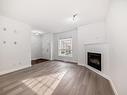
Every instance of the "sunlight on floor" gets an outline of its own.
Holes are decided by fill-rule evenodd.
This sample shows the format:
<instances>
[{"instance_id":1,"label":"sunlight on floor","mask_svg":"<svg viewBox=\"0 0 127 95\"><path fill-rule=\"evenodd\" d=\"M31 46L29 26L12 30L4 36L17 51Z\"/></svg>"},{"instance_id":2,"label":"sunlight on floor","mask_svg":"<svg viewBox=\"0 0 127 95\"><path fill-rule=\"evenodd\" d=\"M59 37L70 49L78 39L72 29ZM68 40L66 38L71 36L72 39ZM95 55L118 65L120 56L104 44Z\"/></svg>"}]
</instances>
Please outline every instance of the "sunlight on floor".
<instances>
[{"instance_id":1,"label":"sunlight on floor","mask_svg":"<svg viewBox=\"0 0 127 95\"><path fill-rule=\"evenodd\" d=\"M29 79L23 80L22 83L24 83L26 87L27 86L29 88L38 95L51 95L60 82L64 75L65 75L66 71L62 72L61 72L48 75L39 77L37 77ZM26 94L24 93L29 93L27 91L23 93L25 94L24 95Z\"/></svg>"}]
</instances>

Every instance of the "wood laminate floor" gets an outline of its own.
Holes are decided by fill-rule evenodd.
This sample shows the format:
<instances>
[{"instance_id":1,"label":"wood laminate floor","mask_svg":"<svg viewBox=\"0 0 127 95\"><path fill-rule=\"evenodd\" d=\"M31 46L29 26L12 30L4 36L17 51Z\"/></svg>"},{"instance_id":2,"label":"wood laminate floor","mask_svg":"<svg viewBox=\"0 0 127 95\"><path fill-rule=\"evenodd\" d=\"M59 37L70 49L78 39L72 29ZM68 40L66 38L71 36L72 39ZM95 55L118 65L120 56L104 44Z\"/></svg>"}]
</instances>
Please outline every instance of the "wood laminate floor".
<instances>
[{"instance_id":1,"label":"wood laminate floor","mask_svg":"<svg viewBox=\"0 0 127 95\"><path fill-rule=\"evenodd\" d=\"M35 65L30 68L25 69L8 74L1 76L0 77L0 95L114 95L113 91L110 85L108 80L107 80L95 73L84 67L73 64L66 63L57 61L48 61L41 64L39 64Z\"/></svg>"}]
</instances>

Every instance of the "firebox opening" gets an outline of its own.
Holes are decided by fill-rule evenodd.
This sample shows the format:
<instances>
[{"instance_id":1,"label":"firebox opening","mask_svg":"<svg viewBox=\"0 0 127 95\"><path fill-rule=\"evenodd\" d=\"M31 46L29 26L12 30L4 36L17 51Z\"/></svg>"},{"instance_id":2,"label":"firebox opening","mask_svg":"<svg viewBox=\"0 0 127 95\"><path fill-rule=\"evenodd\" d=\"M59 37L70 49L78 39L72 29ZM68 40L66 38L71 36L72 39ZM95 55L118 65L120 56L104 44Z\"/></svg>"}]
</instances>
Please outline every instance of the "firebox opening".
<instances>
[{"instance_id":1,"label":"firebox opening","mask_svg":"<svg viewBox=\"0 0 127 95\"><path fill-rule=\"evenodd\" d=\"M87 52L87 56L88 60L87 62L89 62L87 64L92 67L96 69L101 71L101 53L99 53Z\"/></svg>"}]
</instances>

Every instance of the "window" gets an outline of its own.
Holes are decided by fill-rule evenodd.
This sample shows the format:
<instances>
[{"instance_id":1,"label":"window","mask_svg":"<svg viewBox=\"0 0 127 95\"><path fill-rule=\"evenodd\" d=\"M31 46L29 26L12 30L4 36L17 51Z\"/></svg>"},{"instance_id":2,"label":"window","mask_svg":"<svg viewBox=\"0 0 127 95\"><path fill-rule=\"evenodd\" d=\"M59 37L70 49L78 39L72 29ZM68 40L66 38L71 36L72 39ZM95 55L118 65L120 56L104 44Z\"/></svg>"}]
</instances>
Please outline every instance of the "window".
<instances>
[{"instance_id":1,"label":"window","mask_svg":"<svg viewBox=\"0 0 127 95\"><path fill-rule=\"evenodd\" d=\"M67 56L72 57L72 38L68 38L64 39L60 39L58 42L58 55L61 56Z\"/></svg>"}]
</instances>

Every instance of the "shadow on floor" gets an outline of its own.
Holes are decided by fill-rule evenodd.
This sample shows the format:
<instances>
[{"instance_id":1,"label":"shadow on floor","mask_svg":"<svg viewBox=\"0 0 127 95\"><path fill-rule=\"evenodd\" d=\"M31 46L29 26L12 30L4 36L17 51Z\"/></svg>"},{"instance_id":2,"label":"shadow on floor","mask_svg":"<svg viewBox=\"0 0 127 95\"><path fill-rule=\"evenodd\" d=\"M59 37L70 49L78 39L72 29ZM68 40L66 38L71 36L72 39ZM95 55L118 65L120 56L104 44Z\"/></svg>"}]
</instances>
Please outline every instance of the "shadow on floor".
<instances>
[{"instance_id":1,"label":"shadow on floor","mask_svg":"<svg viewBox=\"0 0 127 95\"><path fill-rule=\"evenodd\" d=\"M38 64L43 62L50 61L46 59L35 59L37 60L32 60L31 63L33 65Z\"/></svg>"}]
</instances>

